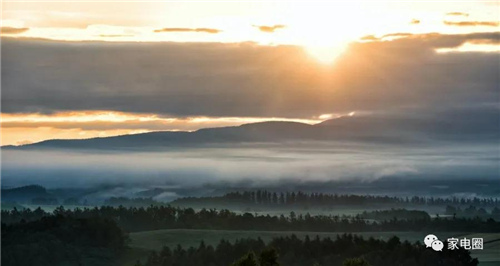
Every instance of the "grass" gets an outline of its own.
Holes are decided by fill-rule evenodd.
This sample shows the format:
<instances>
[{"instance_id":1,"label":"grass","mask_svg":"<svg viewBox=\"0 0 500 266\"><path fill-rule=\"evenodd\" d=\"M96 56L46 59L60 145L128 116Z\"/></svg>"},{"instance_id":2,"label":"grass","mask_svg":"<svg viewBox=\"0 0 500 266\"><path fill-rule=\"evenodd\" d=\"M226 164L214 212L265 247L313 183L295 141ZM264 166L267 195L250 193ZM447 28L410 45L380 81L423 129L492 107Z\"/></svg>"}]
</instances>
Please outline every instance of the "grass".
<instances>
[{"instance_id":1,"label":"grass","mask_svg":"<svg viewBox=\"0 0 500 266\"><path fill-rule=\"evenodd\" d=\"M473 257L477 257L480 262L480 266L500 265L500 233L496 233L486 234L470 234L465 237L470 238L483 238L484 242L484 246L483 250L472 250L471 253Z\"/></svg>"}]
</instances>

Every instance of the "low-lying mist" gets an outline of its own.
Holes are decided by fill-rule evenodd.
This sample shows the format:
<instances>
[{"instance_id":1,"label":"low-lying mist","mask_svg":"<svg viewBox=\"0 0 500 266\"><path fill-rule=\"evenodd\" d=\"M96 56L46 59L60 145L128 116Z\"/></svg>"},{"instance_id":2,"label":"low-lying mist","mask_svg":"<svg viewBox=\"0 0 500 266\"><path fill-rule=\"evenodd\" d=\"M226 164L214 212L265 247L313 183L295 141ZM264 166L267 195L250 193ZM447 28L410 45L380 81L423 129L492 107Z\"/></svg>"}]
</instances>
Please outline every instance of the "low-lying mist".
<instances>
[{"instance_id":1,"label":"low-lying mist","mask_svg":"<svg viewBox=\"0 0 500 266\"><path fill-rule=\"evenodd\" d=\"M3 149L2 154L2 187L14 187L31 184L37 184L51 188L89 188L99 186L118 186L131 188L114 194L122 195L152 187L170 187L195 189L209 186L216 187L221 184L227 187L274 187L323 182L347 182L361 184L367 184L395 179L402 181L421 180L439 181L444 186L459 180L499 180L499 156L497 147L485 145L460 146L454 145L407 147L392 145L383 145L311 142L290 145L286 144L261 144L224 146L204 148L171 149L152 152L148 151L75 151L46 149L40 150L17 150ZM165 195L168 199L176 195Z\"/></svg>"}]
</instances>

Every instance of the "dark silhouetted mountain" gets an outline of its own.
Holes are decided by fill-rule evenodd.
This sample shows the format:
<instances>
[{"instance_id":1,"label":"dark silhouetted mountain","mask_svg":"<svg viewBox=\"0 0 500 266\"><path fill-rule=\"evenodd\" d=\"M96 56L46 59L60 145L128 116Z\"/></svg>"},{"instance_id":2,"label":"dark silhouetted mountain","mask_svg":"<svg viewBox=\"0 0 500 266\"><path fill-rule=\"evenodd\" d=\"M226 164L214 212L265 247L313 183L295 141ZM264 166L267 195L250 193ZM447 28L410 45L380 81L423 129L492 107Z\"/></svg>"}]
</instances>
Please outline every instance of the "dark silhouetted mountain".
<instances>
[{"instance_id":1,"label":"dark silhouetted mountain","mask_svg":"<svg viewBox=\"0 0 500 266\"><path fill-rule=\"evenodd\" d=\"M456 113L449 113L432 116L421 116L407 117L373 115L361 116L349 116L328 120L315 125L293 122L283 122L279 121L245 124L240 126L202 129L192 132L168 132L168 131L79 140L49 140L17 147L9 146L1 147L5 149L31 149L54 148L59 149L146 150L151 150L172 147L181 147L186 148L229 144L266 143L297 143L309 141L320 141L324 142L341 141L368 142L376 144L382 144L427 143L431 141L489 142L496 142L500 140L499 123L493 123L500 117L497 111L487 115L483 112L479 115Z\"/></svg>"},{"instance_id":2,"label":"dark silhouetted mountain","mask_svg":"<svg viewBox=\"0 0 500 266\"><path fill-rule=\"evenodd\" d=\"M245 124L240 126L202 129L192 132L169 132L169 131L117 136L113 137L85 139L83 140L49 140L31 144L16 147L10 146L4 146L3 149L28 149L39 148L82 149L127 149L138 150L159 148L166 147L197 147L201 145L216 144L241 143L270 142L293 140L302 138L307 139L315 138L314 126L306 124L291 122L261 122L263 123Z\"/></svg>"},{"instance_id":3,"label":"dark silhouetted mountain","mask_svg":"<svg viewBox=\"0 0 500 266\"><path fill-rule=\"evenodd\" d=\"M31 202L32 199L37 198L49 198L53 197L44 187L37 185L28 185L30 186L17 187L19 188L3 189L1 191L2 195L1 196L3 202Z\"/></svg>"}]
</instances>

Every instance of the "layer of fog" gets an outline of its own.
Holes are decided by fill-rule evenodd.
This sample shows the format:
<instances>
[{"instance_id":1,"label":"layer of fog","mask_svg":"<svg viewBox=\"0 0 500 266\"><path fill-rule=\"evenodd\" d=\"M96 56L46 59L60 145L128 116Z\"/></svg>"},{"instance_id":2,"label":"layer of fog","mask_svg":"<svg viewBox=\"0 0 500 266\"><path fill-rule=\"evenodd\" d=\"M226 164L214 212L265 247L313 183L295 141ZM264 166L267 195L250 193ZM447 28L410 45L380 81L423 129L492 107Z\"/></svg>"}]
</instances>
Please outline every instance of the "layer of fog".
<instances>
[{"instance_id":1,"label":"layer of fog","mask_svg":"<svg viewBox=\"0 0 500 266\"><path fill-rule=\"evenodd\" d=\"M301 143L293 146L281 145L266 146L262 145L249 146L175 150L156 152L78 152L47 150L26 151L22 150L2 150L2 187L11 187L32 184L38 184L51 188L63 187L68 188L81 188L103 185L119 185L144 188L165 186L174 187L201 187L218 183L233 184L244 183L247 187L320 181L356 181L366 183L387 178L413 179L465 180L484 179L499 180L500 172L498 147L494 145L449 145L406 148L384 145L334 143L313 145Z\"/></svg>"}]
</instances>

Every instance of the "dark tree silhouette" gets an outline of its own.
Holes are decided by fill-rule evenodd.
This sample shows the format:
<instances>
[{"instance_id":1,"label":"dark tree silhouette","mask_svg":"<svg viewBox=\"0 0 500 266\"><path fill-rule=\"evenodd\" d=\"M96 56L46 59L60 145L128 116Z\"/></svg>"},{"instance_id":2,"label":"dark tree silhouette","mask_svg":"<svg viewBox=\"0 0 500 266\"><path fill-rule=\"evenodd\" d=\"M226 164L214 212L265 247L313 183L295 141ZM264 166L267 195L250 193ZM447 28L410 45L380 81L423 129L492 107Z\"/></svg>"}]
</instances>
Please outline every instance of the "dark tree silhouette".
<instances>
[{"instance_id":1,"label":"dark tree silhouette","mask_svg":"<svg viewBox=\"0 0 500 266\"><path fill-rule=\"evenodd\" d=\"M371 266L368 261L365 260L361 258L350 258L352 259L347 259L343 262L343 266Z\"/></svg>"},{"instance_id":2,"label":"dark tree silhouette","mask_svg":"<svg viewBox=\"0 0 500 266\"><path fill-rule=\"evenodd\" d=\"M269 248L262 251L259 257L259 262L260 266L279 266L278 260L279 256L277 250L273 248Z\"/></svg>"},{"instance_id":3,"label":"dark tree silhouette","mask_svg":"<svg viewBox=\"0 0 500 266\"><path fill-rule=\"evenodd\" d=\"M241 258L236 262L231 265L233 266L259 266L257 263L255 256L256 255L252 252L250 252Z\"/></svg>"}]
</instances>

